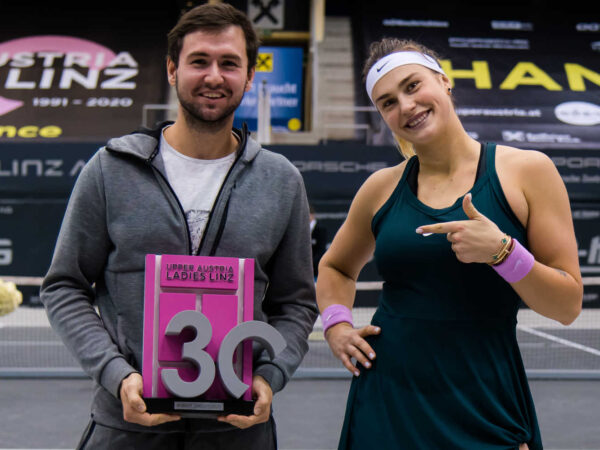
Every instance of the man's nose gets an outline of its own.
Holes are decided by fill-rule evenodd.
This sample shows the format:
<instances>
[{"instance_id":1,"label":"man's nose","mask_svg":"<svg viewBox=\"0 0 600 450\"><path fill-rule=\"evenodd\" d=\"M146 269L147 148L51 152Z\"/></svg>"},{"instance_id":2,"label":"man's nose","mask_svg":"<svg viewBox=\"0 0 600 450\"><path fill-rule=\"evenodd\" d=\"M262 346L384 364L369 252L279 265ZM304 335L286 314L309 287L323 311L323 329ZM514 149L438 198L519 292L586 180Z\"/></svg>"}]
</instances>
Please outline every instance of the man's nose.
<instances>
[{"instance_id":1,"label":"man's nose","mask_svg":"<svg viewBox=\"0 0 600 450\"><path fill-rule=\"evenodd\" d=\"M206 69L205 79L205 83L206 83L212 86L218 85L222 83L223 79L220 68L216 61L209 65Z\"/></svg>"}]
</instances>

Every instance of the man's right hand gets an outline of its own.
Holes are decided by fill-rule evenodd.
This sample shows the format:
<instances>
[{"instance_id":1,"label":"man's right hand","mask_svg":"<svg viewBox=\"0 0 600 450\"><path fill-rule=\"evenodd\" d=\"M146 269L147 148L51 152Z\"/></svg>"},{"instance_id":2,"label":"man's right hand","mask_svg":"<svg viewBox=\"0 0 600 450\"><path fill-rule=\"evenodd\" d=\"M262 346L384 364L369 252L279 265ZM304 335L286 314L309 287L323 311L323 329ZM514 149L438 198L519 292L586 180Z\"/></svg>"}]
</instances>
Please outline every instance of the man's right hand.
<instances>
[{"instance_id":1,"label":"man's right hand","mask_svg":"<svg viewBox=\"0 0 600 450\"><path fill-rule=\"evenodd\" d=\"M181 420L180 416L168 414L151 414L146 412L146 405L142 398L143 388L142 376L138 373L132 373L121 381L120 396L123 408L123 416L125 421L147 426L155 426L163 423Z\"/></svg>"}]
</instances>

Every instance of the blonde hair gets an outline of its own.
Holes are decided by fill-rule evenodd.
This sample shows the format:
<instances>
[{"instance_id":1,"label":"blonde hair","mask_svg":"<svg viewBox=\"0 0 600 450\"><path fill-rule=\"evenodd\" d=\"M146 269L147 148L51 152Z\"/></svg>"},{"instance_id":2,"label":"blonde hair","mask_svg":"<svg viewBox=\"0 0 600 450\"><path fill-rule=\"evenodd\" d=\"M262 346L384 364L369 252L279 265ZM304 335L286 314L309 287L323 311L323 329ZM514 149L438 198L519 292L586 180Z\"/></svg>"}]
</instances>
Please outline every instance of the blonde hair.
<instances>
[{"instance_id":1,"label":"blonde hair","mask_svg":"<svg viewBox=\"0 0 600 450\"><path fill-rule=\"evenodd\" d=\"M364 64L362 74L363 82L365 82L370 69L380 59L392 53L403 51L416 51L435 59L439 63L439 57L435 52L423 45L413 40L393 38L386 37L378 41L371 43L368 52L368 56ZM400 153L407 159L415 155L414 147L412 143L399 137L394 132L393 135Z\"/></svg>"}]
</instances>

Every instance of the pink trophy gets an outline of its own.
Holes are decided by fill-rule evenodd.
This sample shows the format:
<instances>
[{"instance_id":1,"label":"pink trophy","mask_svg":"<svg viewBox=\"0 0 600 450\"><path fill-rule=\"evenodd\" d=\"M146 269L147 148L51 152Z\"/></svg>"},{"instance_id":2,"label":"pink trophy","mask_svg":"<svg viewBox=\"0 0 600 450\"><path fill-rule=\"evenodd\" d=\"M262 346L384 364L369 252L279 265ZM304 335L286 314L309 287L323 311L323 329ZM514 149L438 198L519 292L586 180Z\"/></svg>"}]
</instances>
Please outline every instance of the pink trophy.
<instances>
[{"instance_id":1,"label":"pink trophy","mask_svg":"<svg viewBox=\"0 0 600 450\"><path fill-rule=\"evenodd\" d=\"M231 413L250 415L254 412L251 392L252 374L252 339L261 343L273 358L286 347L285 340L276 329L264 322L253 320L254 296L254 260L241 258L150 254L146 256L143 359L142 368L144 398L149 413L170 412L189 417L214 417Z\"/></svg>"}]
</instances>

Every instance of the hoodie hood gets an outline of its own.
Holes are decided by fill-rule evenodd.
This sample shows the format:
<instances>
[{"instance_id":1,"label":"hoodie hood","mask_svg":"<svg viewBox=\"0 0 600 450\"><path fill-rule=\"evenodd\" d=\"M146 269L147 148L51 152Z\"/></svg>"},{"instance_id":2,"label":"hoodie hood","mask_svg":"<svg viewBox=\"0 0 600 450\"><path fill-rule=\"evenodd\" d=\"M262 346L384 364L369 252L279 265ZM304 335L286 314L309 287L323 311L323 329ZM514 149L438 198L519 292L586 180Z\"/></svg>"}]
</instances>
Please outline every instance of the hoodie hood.
<instances>
[{"instance_id":1,"label":"hoodie hood","mask_svg":"<svg viewBox=\"0 0 600 450\"><path fill-rule=\"evenodd\" d=\"M107 150L114 152L130 155L141 159L149 163L153 161L159 151L160 134L165 126L175 123L171 121L163 122L153 129L142 128L130 134L115 138L110 139L106 145ZM240 159L246 162L252 161L258 153L261 147L255 140L251 138L245 122L244 122L241 130L234 128L232 130L236 135L240 141L238 152L241 152Z\"/></svg>"}]
</instances>

